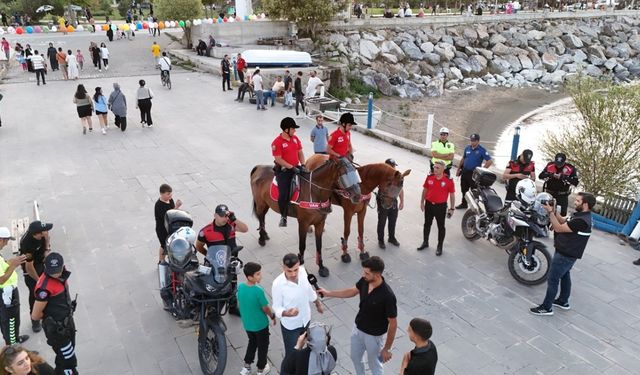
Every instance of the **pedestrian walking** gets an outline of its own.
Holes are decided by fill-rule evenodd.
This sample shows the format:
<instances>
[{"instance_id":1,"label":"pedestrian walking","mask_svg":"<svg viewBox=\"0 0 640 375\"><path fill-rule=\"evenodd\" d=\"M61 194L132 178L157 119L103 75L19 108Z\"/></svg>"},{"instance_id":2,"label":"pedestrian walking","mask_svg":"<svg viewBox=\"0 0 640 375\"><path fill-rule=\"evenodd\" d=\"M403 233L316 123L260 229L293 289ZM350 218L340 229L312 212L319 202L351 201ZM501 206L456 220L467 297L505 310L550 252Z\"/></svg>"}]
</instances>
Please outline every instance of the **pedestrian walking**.
<instances>
[{"instance_id":1,"label":"pedestrian walking","mask_svg":"<svg viewBox=\"0 0 640 375\"><path fill-rule=\"evenodd\" d=\"M160 68L159 67L160 52L161 52L160 46L154 41L151 47L152 56L153 56L156 69Z\"/></svg>"},{"instance_id":2,"label":"pedestrian walking","mask_svg":"<svg viewBox=\"0 0 640 375\"><path fill-rule=\"evenodd\" d=\"M7 61L9 60L10 56L10 44L6 39L5 37L2 37L1 42L1 46L4 53Z\"/></svg>"},{"instance_id":3,"label":"pedestrian walking","mask_svg":"<svg viewBox=\"0 0 640 375\"><path fill-rule=\"evenodd\" d=\"M314 154L327 154L327 147L329 139L328 129L323 125L324 118L322 114L318 114L316 117L316 125L311 129L310 139L313 143L314 147Z\"/></svg>"},{"instance_id":4,"label":"pedestrian walking","mask_svg":"<svg viewBox=\"0 0 640 375\"><path fill-rule=\"evenodd\" d=\"M54 48L53 43L49 43L49 46L47 50L47 55L46 55L49 60L51 69L53 71L59 70L59 67L58 62L56 58L57 51L55 47Z\"/></svg>"},{"instance_id":5,"label":"pedestrian walking","mask_svg":"<svg viewBox=\"0 0 640 375\"><path fill-rule=\"evenodd\" d=\"M178 199L175 203L172 197L172 187L166 183L159 186L159 197L154 206L155 228L156 234L160 243L159 254L159 263L164 263L167 251L166 248L166 243L168 235L165 225L165 216L168 210L179 209L182 205L182 201Z\"/></svg>"},{"instance_id":6,"label":"pedestrian walking","mask_svg":"<svg viewBox=\"0 0 640 375\"><path fill-rule=\"evenodd\" d=\"M45 61L43 57L39 53L36 49L35 53L28 58L32 65L34 71L36 75L37 85L40 86L40 78L42 78L43 85L46 85L45 74L46 70L45 69Z\"/></svg>"},{"instance_id":7,"label":"pedestrian walking","mask_svg":"<svg viewBox=\"0 0 640 375\"><path fill-rule=\"evenodd\" d=\"M47 339L47 344L51 346L56 355L55 360L55 368L56 374L73 375L78 375L77 366L77 359L75 353L75 343L76 329L73 317L76 307L76 301L71 299L68 283L70 272L65 268L63 256L53 251L44 258L44 272L40 277L35 288L36 301L31 316L33 321L42 319L45 335Z\"/></svg>"},{"instance_id":8,"label":"pedestrian walking","mask_svg":"<svg viewBox=\"0 0 640 375\"><path fill-rule=\"evenodd\" d=\"M225 89L225 83L228 90L232 90L230 83L230 79L231 67L228 54L225 54L221 62L221 66L222 84L223 91L227 91Z\"/></svg>"},{"instance_id":9,"label":"pedestrian walking","mask_svg":"<svg viewBox=\"0 0 640 375\"><path fill-rule=\"evenodd\" d=\"M106 71L107 69L108 71L109 57L110 53L105 43L101 43L100 48L100 56L102 60L103 65Z\"/></svg>"},{"instance_id":10,"label":"pedestrian walking","mask_svg":"<svg viewBox=\"0 0 640 375\"><path fill-rule=\"evenodd\" d=\"M437 349L434 343L430 340L433 331L430 321L419 318L415 318L410 321L407 331L408 338L415 344L414 349L406 353L403 358L400 370L400 375L434 375L438 359Z\"/></svg>"},{"instance_id":11,"label":"pedestrian walking","mask_svg":"<svg viewBox=\"0 0 640 375\"><path fill-rule=\"evenodd\" d=\"M64 81L68 79L67 54L63 51L61 47L59 47L57 52L56 55L56 59L60 70L61 70L63 77Z\"/></svg>"},{"instance_id":12,"label":"pedestrian walking","mask_svg":"<svg viewBox=\"0 0 640 375\"><path fill-rule=\"evenodd\" d=\"M76 52L76 60L79 66L80 70L83 70L84 62L84 57L79 48Z\"/></svg>"},{"instance_id":13,"label":"pedestrian walking","mask_svg":"<svg viewBox=\"0 0 640 375\"><path fill-rule=\"evenodd\" d=\"M237 297L241 320L245 331L249 339L244 358L244 365L240 372L241 375L247 375L252 373L251 366L255 358L256 350L258 355L257 368L257 375L263 375L269 373L270 367L267 361L267 357L269 344L269 318L275 326L276 320L276 315L270 307L264 290L260 284L262 277L261 271L262 265L252 262L248 262L243 266L243 271L247 281L238 285Z\"/></svg>"},{"instance_id":14,"label":"pedestrian walking","mask_svg":"<svg viewBox=\"0 0 640 375\"><path fill-rule=\"evenodd\" d=\"M36 351L30 351L19 345L12 345L10 346L6 346L0 350L0 375L56 375L55 371Z\"/></svg>"},{"instance_id":15,"label":"pedestrian walking","mask_svg":"<svg viewBox=\"0 0 640 375\"><path fill-rule=\"evenodd\" d=\"M404 194L403 190L400 190L399 196L395 199L390 208L383 208L383 196L378 192L376 195L376 202L378 217L377 232L379 248L383 249L387 248L384 241L384 230L388 219L388 242L395 246L400 246L400 244L396 238L395 231L398 214L399 210L402 210L404 206ZM394 159L388 158L385 163L395 169L398 165Z\"/></svg>"},{"instance_id":16,"label":"pedestrian walking","mask_svg":"<svg viewBox=\"0 0 640 375\"><path fill-rule=\"evenodd\" d=\"M293 80L291 76L291 74L289 70L285 70L284 85L284 107L291 109L293 106Z\"/></svg>"},{"instance_id":17,"label":"pedestrian walking","mask_svg":"<svg viewBox=\"0 0 640 375\"><path fill-rule=\"evenodd\" d=\"M539 175L540 179L545 180L543 190L553 196L557 204L561 209L560 216L566 216L568 207L568 198L571 192L571 186L577 186L579 181L576 167L571 164L566 162L567 156L563 153L557 153L554 158L554 161L548 163Z\"/></svg>"},{"instance_id":18,"label":"pedestrian walking","mask_svg":"<svg viewBox=\"0 0 640 375\"><path fill-rule=\"evenodd\" d=\"M479 144L480 140L479 134L475 133L469 136L470 144L466 146L463 152L463 156L460 162L456 175L460 177L460 186L462 198L462 201L460 205L456 206L457 209L466 209L468 206L465 196L466 192L471 188L477 187L473 180L473 171L478 167L488 168L492 165L493 161L491 157L484 147Z\"/></svg>"},{"instance_id":19,"label":"pedestrian walking","mask_svg":"<svg viewBox=\"0 0 640 375\"><path fill-rule=\"evenodd\" d=\"M236 64L236 68L238 75L238 79L241 83L245 81L245 75L244 77L245 71L245 69L247 66L246 60L242 57L241 53L237 54ZM211 35L210 38L212 38Z\"/></svg>"},{"instance_id":20,"label":"pedestrian walking","mask_svg":"<svg viewBox=\"0 0 640 375\"><path fill-rule=\"evenodd\" d=\"M518 182L524 179L529 178L535 181L535 164L532 160L533 152L526 148L518 158L514 161L510 161L503 173L503 179L507 181L507 191L505 199L505 203L513 201L517 199L515 188Z\"/></svg>"},{"instance_id":21,"label":"pedestrian walking","mask_svg":"<svg viewBox=\"0 0 640 375\"><path fill-rule=\"evenodd\" d=\"M73 54L72 50L68 49L66 59L67 64L68 78L71 79L75 80L79 78L79 67L76 58Z\"/></svg>"},{"instance_id":22,"label":"pedestrian walking","mask_svg":"<svg viewBox=\"0 0 640 375\"><path fill-rule=\"evenodd\" d=\"M297 254L289 253L283 257L283 271L273 282L272 287L273 309L276 315L280 320L281 329L285 352L285 356L294 350L298 338L310 321L311 315L310 302L314 303L318 312L322 314L324 311L323 307L319 300L315 291L308 280L306 271L304 267L300 265L300 261Z\"/></svg>"},{"instance_id":23,"label":"pedestrian walking","mask_svg":"<svg viewBox=\"0 0 640 375\"><path fill-rule=\"evenodd\" d=\"M30 45L31 44L26 44L24 50L24 56L26 60L27 66L27 71L32 72L34 72L33 65L30 58L33 54L33 50Z\"/></svg>"},{"instance_id":24,"label":"pedestrian walking","mask_svg":"<svg viewBox=\"0 0 640 375\"><path fill-rule=\"evenodd\" d=\"M263 79L260 73L260 69L261 68L257 67L252 76L252 81L255 95L256 95L257 110L266 110L266 107L263 102L264 98L263 94L264 92L263 83Z\"/></svg>"},{"instance_id":25,"label":"pedestrian walking","mask_svg":"<svg viewBox=\"0 0 640 375\"><path fill-rule=\"evenodd\" d=\"M86 135L87 129L92 133L92 121L91 117L94 109L93 102L87 92L83 84L79 84L73 99L73 102L76 104L78 116L81 120L81 124L83 127L83 134Z\"/></svg>"},{"instance_id":26,"label":"pedestrian walking","mask_svg":"<svg viewBox=\"0 0 640 375\"><path fill-rule=\"evenodd\" d=\"M106 135L108 120L107 116L108 110L107 98L103 95L101 87L96 87L93 97L95 111L100 123L101 131L103 135Z\"/></svg>"},{"instance_id":27,"label":"pedestrian walking","mask_svg":"<svg viewBox=\"0 0 640 375\"><path fill-rule=\"evenodd\" d=\"M116 29L116 27L109 22L107 24L108 27L106 31L106 34L110 42L114 41L113 40L114 34L114 29Z\"/></svg>"},{"instance_id":28,"label":"pedestrian walking","mask_svg":"<svg viewBox=\"0 0 640 375\"><path fill-rule=\"evenodd\" d=\"M23 71L27 71L27 64L26 59L24 53L24 49L20 43L16 43L14 48L15 52L15 57L19 64L21 64Z\"/></svg>"},{"instance_id":29,"label":"pedestrian walking","mask_svg":"<svg viewBox=\"0 0 640 375\"><path fill-rule=\"evenodd\" d=\"M109 109L114 113L115 119L114 124L124 132L127 126L127 121L126 114L127 110L126 97L122 92L118 83L113 83L113 90L110 95L108 101L108 105Z\"/></svg>"},{"instance_id":30,"label":"pedestrian walking","mask_svg":"<svg viewBox=\"0 0 640 375\"><path fill-rule=\"evenodd\" d=\"M429 237L432 224L435 217L438 229L438 241L436 253L437 256L442 255L445 236L446 231L445 226L445 217L451 217L454 211L455 195L455 189L453 181L444 174L445 168L445 163L441 160L437 160L433 166L434 172L427 177L423 185L423 190L421 195L420 206L425 216L425 220L423 228L423 243L416 249L420 251L429 247ZM449 207L447 210L447 198L449 201Z\"/></svg>"},{"instance_id":31,"label":"pedestrian walking","mask_svg":"<svg viewBox=\"0 0 640 375\"><path fill-rule=\"evenodd\" d=\"M569 300L571 292L572 283L570 275L570 271L577 260L582 258L592 231L592 216L591 211L596 203L595 195L585 192L580 192L575 198L574 205L576 212L569 217L563 217L557 212L556 207L548 204L543 205L544 209L549 213L552 229L555 233L554 238L555 253L548 272L546 295L542 304L530 309L531 313L538 315L553 315L553 306L557 307L563 310L570 310ZM558 288L560 283L560 292L557 296Z\"/></svg>"},{"instance_id":32,"label":"pedestrian walking","mask_svg":"<svg viewBox=\"0 0 640 375\"><path fill-rule=\"evenodd\" d=\"M0 304L0 328L6 345L11 345L24 342L29 339L29 335L20 335L20 305L18 285L18 275L15 271L20 265L24 264L27 258L24 254L10 258L7 262L0 254L0 293L2 296L2 301ZM0 227L0 251L11 241L15 240L10 231L7 227Z\"/></svg>"},{"instance_id":33,"label":"pedestrian walking","mask_svg":"<svg viewBox=\"0 0 640 375\"><path fill-rule=\"evenodd\" d=\"M294 82L294 93L296 101L295 105L296 113L297 118L300 118L299 109L299 105L301 105L303 113L306 113L304 101L304 93L302 87L302 78L303 74L302 71L298 71L297 76Z\"/></svg>"},{"instance_id":34,"label":"pedestrian walking","mask_svg":"<svg viewBox=\"0 0 640 375\"><path fill-rule=\"evenodd\" d=\"M20 240L19 249L20 254L26 256L26 261L21 265L26 286L29 291L29 298L30 316L33 311L33 307L35 300L35 296L34 292L37 281L44 270L44 259L50 250L50 243L49 232L54 225L50 223L43 223L40 221L34 221L30 223L27 231ZM32 320L32 330L37 333L42 329L40 319Z\"/></svg>"},{"instance_id":35,"label":"pedestrian walking","mask_svg":"<svg viewBox=\"0 0 640 375\"><path fill-rule=\"evenodd\" d=\"M448 141L449 129L443 126L440 130L440 135L438 140L432 143L431 147L432 157L430 162L431 172L432 174L434 171L434 164L438 161L442 161L445 165L445 173L447 177L450 177L450 169L451 169L455 153L455 145L451 142Z\"/></svg>"},{"instance_id":36,"label":"pedestrian walking","mask_svg":"<svg viewBox=\"0 0 640 375\"><path fill-rule=\"evenodd\" d=\"M320 288L317 292L326 297L345 298L360 297L359 309L355 319L355 325L352 329L350 355L357 375L365 375L363 357L366 351L368 366L373 375L383 375L383 364L389 361L392 357L391 351L397 330L397 302L395 294L382 275L385 267L383 260L377 256L373 256L362 262L363 271L362 276L353 287L341 290L331 291Z\"/></svg>"},{"instance_id":37,"label":"pedestrian walking","mask_svg":"<svg viewBox=\"0 0 640 375\"><path fill-rule=\"evenodd\" d=\"M100 56L100 49L96 43L95 42L91 42L90 44L89 51L92 58L92 61L95 69L101 71L102 65L101 59Z\"/></svg>"},{"instance_id":38,"label":"pedestrian walking","mask_svg":"<svg viewBox=\"0 0 640 375\"><path fill-rule=\"evenodd\" d=\"M146 83L145 80L139 80L139 87L137 91L137 102L136 106L140 111L141 120L141 124L144 129L145 123L148 127L152 127L153 123L151 116L151 112L153 93L150 88L145 87Z\"/></svg>"},{"instance_id":39,"label":"pedestrian walking","mask_svg":"<svg viewBox=\"0 0 640 375\"><path fill-rule=\"evenodd\" d=\"M293 351L283 359L281 367L280 375L315 375L332 374L336 366L337 358L337 351L334 346L330 344L331 336L331 328L321 323L310 323L308 330L299 336Z\"/></svg>"}]
</instances>

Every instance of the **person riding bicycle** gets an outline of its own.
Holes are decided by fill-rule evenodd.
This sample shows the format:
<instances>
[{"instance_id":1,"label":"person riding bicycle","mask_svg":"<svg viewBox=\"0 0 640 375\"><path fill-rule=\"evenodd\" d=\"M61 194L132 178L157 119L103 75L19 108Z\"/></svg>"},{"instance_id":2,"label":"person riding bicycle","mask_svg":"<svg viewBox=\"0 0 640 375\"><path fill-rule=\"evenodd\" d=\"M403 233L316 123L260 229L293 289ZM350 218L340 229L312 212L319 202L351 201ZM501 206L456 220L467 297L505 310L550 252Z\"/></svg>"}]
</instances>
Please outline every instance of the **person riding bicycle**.
<instances>
[{"instance_id":1,"label":"person riding bicycle","mask_svg":"<svg viewBox=\"0 0 640 375\"><path fill-rule=\"evenodd\" d=\"M161 72L161 79L166 75L168 77L172 68L172 64L170 59L167 55L166 52L162 52L162 56L159 60L159 64Z\"/></svg>"}]
</instances>

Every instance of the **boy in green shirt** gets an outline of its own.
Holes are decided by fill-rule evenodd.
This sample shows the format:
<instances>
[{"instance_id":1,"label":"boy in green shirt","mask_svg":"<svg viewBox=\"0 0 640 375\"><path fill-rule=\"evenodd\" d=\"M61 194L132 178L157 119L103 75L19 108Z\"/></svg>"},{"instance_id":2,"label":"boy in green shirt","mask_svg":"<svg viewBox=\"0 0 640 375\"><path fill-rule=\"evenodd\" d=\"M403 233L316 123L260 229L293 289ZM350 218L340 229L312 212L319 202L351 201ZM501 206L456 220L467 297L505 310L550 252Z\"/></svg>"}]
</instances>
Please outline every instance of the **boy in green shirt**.
<instances>
[{"instance_id":1,"label":"boy in green shirt","mask_svg":"<svg viewBox=\"0 0 640 375\"><path fill-rule=\"evenodd\" d=\"M242 375L246 375L251 374L251 364L254 360L257 348L258 356L257 366L258 370L257 375L264 375L269 373L270 367L267 361L267 357L269 342L269 317L275 326L275 314L270 307L263 288L259 284L262 278L261 271L261 265L253 262L247 262L243 269L248 282L238 285L237 295L238 305L243 326L248 335L249 341L244 360L245 364L240 373Z\"/></svg>"}]
</instances>

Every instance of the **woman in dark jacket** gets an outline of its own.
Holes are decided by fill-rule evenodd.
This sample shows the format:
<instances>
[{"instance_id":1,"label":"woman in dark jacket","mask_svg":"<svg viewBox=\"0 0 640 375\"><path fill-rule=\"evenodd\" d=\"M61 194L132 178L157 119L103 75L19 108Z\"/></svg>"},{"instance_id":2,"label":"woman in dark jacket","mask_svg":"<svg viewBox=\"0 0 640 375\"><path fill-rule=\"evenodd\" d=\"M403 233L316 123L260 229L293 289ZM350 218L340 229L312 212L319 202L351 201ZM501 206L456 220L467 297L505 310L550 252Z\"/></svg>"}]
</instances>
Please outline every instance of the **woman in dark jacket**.
<instances>
[{"instance_id":1,"label":"woman in dark jacket","mask_svg":"<svg viewBox=\"0 0 640 375\"><path fill-rule=\"evenodd\" d=\"M30 72L34 72L33 65L29 57L33 55L33 51L30 45L28 44L26 44L24 51L24 56L26 60L27 66L27 70Z\"/></svg>"}]
</instances>

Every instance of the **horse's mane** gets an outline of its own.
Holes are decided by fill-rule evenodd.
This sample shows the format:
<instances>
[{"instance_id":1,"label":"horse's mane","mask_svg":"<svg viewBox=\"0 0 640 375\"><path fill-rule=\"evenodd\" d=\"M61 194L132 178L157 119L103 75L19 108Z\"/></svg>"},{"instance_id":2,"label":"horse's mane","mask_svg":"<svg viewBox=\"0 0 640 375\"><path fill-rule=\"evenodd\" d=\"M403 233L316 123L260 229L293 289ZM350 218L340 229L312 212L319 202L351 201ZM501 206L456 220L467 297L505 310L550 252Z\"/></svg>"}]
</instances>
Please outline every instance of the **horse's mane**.
<instances>
[{"instance_id":1,"label":"horse's mane","mask_svg":"<svg viewBox=\"0 0 640 375\"><path fill-rule=\"evenodd\" d=\"M397 171L392 167L385 163L376 163L372 164L369 164L359 167L358 170L360 172L361 178L363 181L370 178L376 180L382 177L393 176Z\"/></svg>"}]
</instances>

